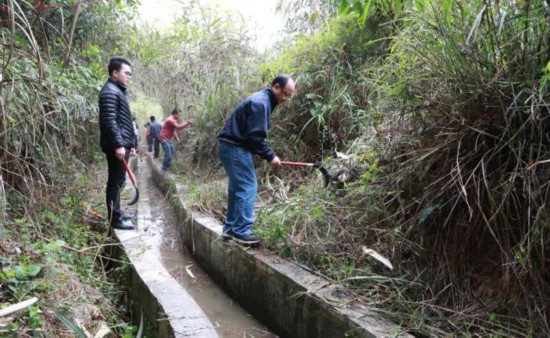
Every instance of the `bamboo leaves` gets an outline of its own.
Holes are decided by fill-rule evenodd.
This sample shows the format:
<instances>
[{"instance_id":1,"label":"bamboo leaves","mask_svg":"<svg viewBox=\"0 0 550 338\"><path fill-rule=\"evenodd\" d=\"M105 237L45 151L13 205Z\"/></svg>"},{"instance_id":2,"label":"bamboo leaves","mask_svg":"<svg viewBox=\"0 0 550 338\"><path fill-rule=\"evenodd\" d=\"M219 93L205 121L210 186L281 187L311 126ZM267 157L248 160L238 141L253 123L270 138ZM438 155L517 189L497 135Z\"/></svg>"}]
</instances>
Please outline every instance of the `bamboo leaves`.
<instances>
[{"instance_id":1,"label":"bamboo leaves","mask_svg":"<svg viewBox=\"0 0 550 338\"><path fill-rule=\"evenodd\" d=\"M483 7L477 16L474 22L466 40L466 45L468 45L469 44L471 39L477 31L479 27L483 16L485 12L486 8L484 5Z\"/></svg>"},{"instance_id":2,"label":"bamboo leaves","mask_svg":"<svg viewBox=\"0 0 550 338\"><path fill-rule=\"evenodd\" d=\"M98 17L95 13L102 13L101 3L91 2L57 1L38 11L31 2L9 0L4 8L9 17L10 29L0 28L1 40L0 57L2 81L0 85L0 171L5 187L25 203L33 203L33 193L42 187L50 186L55 175L49 169L51 160L62 166L67 155L78 149L77 144L89 145L79 140L86 137L82 123L93 117L99 80L105 76L104 65L98 66L108 46L98 49L94 39L93 31L107 33L107 26L86 26ZM80 55L84 35L88 39L89 49ZM88 68L85 64L86 59L92 62Z\"/></svg>"},{"instance_id":3,"label":"bamboo leaves","mask_svg":"<svg viewBox=\"0 0 550 338\"><path fill-rule=\"evenodd\" d=\"M406 5L410 5L414 3L417 7L421 7L424 5L420 1L402 0L334 0L334 2L339 3L338 8L338 13L341 15L348 15L352 14L357 15L358 21L360 25L364 26L368 18L378 13L384 16L389 16L395 18L400 16Z\"/></svg>"}]
</instances>

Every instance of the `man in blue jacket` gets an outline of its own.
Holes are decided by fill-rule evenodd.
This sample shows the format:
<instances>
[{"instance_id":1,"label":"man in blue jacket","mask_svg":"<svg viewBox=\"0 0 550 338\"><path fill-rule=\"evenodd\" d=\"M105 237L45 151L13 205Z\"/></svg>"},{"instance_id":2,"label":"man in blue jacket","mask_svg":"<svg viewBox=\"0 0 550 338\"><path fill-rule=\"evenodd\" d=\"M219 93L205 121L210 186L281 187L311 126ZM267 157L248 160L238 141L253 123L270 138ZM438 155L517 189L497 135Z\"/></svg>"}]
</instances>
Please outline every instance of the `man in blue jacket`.
<instances>
[{"instance_id":1,"label":"man in blue jacket","mask_svg":"<svg viewBox=\"0 0 550 338\"><path fill-rule=\"evenodd\" d=\"M232 239L246 245L253 245L258 243L262 240L251 232L254 222L254 207L257 191L257 182L252 156L257 155L269 162L273 167L281 164L279 159L265 141L270 125L271 114L277 105L290 100L295 90L295 81L288 75L278 75L266 89L257 92L240 103L231 115L218 135L218 154L229 179L228 188L227 215L224 223L223 236L227 240Z\"/></svg>"},{"instance_id":2,"label":"man in blue jacket","mask_svg":"<svg viewBox=\"0 0 550 338\"><path fill-rule=\"evenodd\" d=\"M130 153L137 147L134 126L130 109L126 96L126 91L131 75L131 65L129 61L120 57L114 57L109 60L108 68L109 78L99 94L99 112L100 144L103 151L106 155L108 166L108 179L106 187L106 200L109 220L112 228L127 230L134 228L129 216L122 213L120 206L120 191L124 185L126 174L122 159L128 160Z\"/></svg>"},{"instance_id":3,"label":"man in blue jacket","mask_svg":"<svg viewBox=\"0 0 550 338\"><path fill-rule=\"evenodd\" d=\"M162 125L157 122L156 121L155 116L151 115L153 116L150 116L150 125L149 129L150 133L150 137L152 141L153 145L154 153L154 158L158 158L159 156L160 140L160 136Z\"/></svg>"}]
</instances>

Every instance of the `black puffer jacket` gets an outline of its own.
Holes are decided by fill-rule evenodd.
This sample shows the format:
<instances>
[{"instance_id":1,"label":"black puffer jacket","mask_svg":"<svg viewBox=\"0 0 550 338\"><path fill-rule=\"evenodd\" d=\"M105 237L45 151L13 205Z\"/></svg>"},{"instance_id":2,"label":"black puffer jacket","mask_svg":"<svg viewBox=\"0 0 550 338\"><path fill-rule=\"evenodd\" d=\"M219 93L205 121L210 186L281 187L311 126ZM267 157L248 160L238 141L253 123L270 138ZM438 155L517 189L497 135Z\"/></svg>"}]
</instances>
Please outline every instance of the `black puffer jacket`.
<instances>
[{"instance_id":1,"label":"black puffer jacket","mask_svg":"<svg viewBox=\"0 0 550 338\"><path fill-rule=\"evenodd\" d=\"M117 148L121 147L132 148L136 147L135 140L135 136L131 113L125 93L126 89L110 78L100 92L99 101L99 105L100 143L103 151L112 151Z\"/></svg>"}]
</instances>

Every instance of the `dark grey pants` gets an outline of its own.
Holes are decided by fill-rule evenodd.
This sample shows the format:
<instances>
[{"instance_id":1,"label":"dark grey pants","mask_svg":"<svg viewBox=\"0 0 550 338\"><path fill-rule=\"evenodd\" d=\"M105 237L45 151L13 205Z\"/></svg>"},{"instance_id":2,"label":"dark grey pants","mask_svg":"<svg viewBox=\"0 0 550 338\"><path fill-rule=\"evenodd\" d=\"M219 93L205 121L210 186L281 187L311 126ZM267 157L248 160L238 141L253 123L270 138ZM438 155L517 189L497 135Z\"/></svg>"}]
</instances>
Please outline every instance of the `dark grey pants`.
<instances>
[{"instance_id":1,"label":"dark grey pants","mask_svg":"<svg viewBox=\"0 0 550 338\"><path fill-rule=\"evenodd\" d=\"M106 201L109 221L112 223L119 221L122 215L122 212L120 208L120 192L124 185L126 176L125 168L121 160L115 157L115 149L109 151L105 151L108 165L108 178L106 188ZM127 162L129 158L130 149L126 147L126 154L125 156Z\"/></svg>"}]
</instances>

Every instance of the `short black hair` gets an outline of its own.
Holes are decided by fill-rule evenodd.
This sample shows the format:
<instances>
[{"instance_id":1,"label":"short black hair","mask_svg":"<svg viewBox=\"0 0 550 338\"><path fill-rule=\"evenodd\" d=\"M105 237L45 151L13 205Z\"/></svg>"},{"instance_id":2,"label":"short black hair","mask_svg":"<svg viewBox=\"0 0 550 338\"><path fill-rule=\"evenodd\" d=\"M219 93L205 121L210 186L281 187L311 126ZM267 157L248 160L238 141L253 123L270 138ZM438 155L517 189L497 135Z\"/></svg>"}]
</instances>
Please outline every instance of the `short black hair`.
<instances>
[{"instance_id":1,"label":"short black hair","mask_svg":"<svg viewBox=\"0 0 550 338\"><path fill-rule=\"evenodd\" d=\"M155 116L150 116L150 120L151 122L155 121Z\"/></svg>"},{"instance_id":2,"label":"short black hair","mask_svg":"<svg viewBox=\"0 0 550 338\"><path fill-rule=\"evenodd\" d=\"M271 85L272 86L278 84L283 88L285 88L286 85L291 78L292 80L292 77L290 75L286 74L280 74L272 80Z\"/></svg>"},{"instance_id":3,"label":"short black hair","mask_svg":"<svg viewBox=\"0 0 550 338\"><path fill-rule=\"evenodd\" d=\"M122 57L112 57L109 61L108 68L109 76L111 76L114 71L120 71L121 68L123 64L125 64L129 66L131 66L131 65L130 61Z\"/></svg>"},{"instance_id":4,"label":"short black hair","mask_svg":"<svg viewBox=\"0 0 550 338\"><path fill-rule=\"evenodd\" d=\"M182 111L180 109L176 107L176 108L173 109L171 113L172 114L178 114Z\"/></svg>"}]
</instances>

